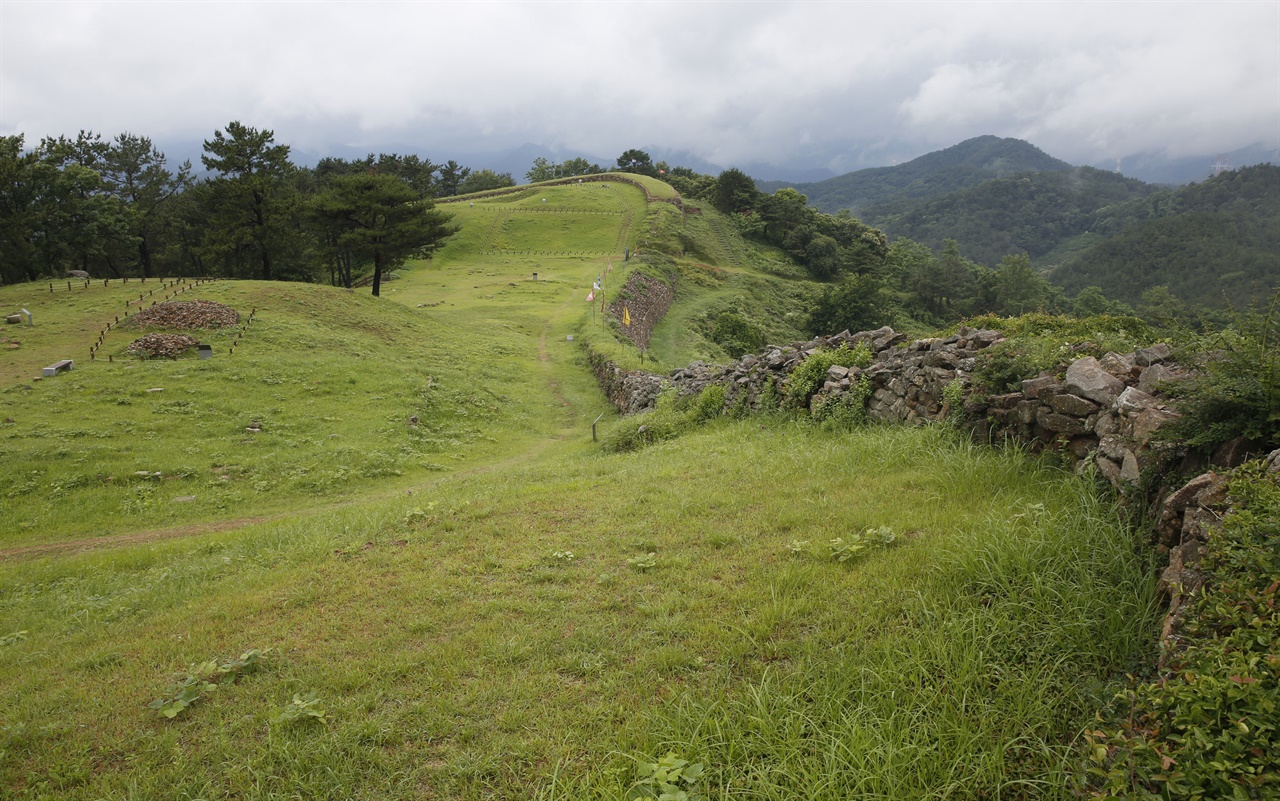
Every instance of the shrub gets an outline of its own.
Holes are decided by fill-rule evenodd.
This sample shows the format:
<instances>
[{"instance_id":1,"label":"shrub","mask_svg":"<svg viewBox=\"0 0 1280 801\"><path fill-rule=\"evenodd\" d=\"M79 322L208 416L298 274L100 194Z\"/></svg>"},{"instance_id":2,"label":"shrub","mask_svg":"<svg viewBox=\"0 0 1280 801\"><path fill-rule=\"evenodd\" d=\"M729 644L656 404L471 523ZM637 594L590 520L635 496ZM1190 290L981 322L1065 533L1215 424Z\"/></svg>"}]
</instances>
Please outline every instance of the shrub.
<instances>
[{"instance_id":1,"label":"shrub","mask_svg":"<svg viewBox=\"0 0 1280 801\"><path fill-rule=\"evenodd\" d=\"M704 388L692 404L691 412L693 422L698 423L704 422L724 414L727 389L724 384L713 384Z\"/></svg>"},{"instance_id":2,"label":"shrub","mask_svg":"<svg viewBox=\"0 0 1280 801\"><path fill-rule=\"evenodd\" d=\"M1191 447L1207 450L1238 436L1260 443L1266 449L1280 447L1280 291L1273 295L1267 312L1239 314L1234 327L1193 341L1181 356L1181 360L1197 368L1199 372L1191 380L1170 385L1169 392L1177 398L1182 419L1169 428L1169 435L1186 442Z\"/></svg>"},{"instance_id":3,"label":"shrub","mask_svg":"<svg viewBox=\"0 0 1280 801\"><path fill-rule=\"evenodd\" d=\"M854 349L842 344L838 349L825 349L814 352L792 371L787 396L787 403L794 408L801 408L808 404L810 397L822 387L826 379L829 368L835 365L847 367L867 367L871 362L873 357L869 347L864 343L859 343Z\"/></svg>"},{"instance_id":4,"label":"shrub","mask_svg":"<svg viewBox=\"0 0 1280 801\"><path fill-rule=\"evenodd\" d=\"M870 380L863 376L856 383L852 383L848 391L842 395L831 397L814 406L811 412L811 421L822 423L825 429L847 430L864 425L867 421L867 403L872 391Z\"/></svg>"},{"instance_id":5,"label":"shrub","mask_svg":"<svg viewBox=\"0 0 1280 801\"><path fill-rule=\"evenodd\" d=\"M1238 469L1229 486L1237 507L1207 544L1203 568L1206 584L1182 626L1186 648L1176 656L1170 675L1125 689L1100 725L1086 733L1090 797L1098 798L1272 798L1280 794L1280 774L1276 771L1275 755L1280 752L1280 698L1276 689L1280 676L1280 511L1280 488L1257 461Z\"/></svg>"},{"instance_id":6,"label":"shrub","mask_svg":"<svg viewBox=\"0 0 1280 801\"><path fill-rule=\"evenodd\" d=\"M723 312L717 317L711 333L711 339L723 348L732 359L739 359L747 353L755 353L764 346L764 333L737 312Z\"/></svg>"}]
</instances>

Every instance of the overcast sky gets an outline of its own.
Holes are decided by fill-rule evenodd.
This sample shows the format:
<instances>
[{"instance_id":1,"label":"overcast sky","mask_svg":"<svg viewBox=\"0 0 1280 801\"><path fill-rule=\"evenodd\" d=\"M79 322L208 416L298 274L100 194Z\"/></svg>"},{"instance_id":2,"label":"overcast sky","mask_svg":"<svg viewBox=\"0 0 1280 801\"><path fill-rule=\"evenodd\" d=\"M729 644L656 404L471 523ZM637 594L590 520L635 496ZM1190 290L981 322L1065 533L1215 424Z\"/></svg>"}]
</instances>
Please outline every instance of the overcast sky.
<instances>
[{"instance_id":1,"label":"overcast sky","mask_svg":"<svg viewBox=\"0 0 1280 801\"><path fill-rule=\"evenodd\" d=\"M520 2L32 2L0 0L0 134L24 133L30 145L45 135L131 131L162 143L206 139L232 119L275 131L277 141L311 153L358 151L476 152L529 144L612 157L631 147L655 146L686 151L717 164L776 163L849 170L899 161L982 134L1018 137L1072 163L1095 163L1146 151L1174 157L1223 152L1258 143L1280 147L1280 1L1036 3Z\"/></svg>"}]
</instances>

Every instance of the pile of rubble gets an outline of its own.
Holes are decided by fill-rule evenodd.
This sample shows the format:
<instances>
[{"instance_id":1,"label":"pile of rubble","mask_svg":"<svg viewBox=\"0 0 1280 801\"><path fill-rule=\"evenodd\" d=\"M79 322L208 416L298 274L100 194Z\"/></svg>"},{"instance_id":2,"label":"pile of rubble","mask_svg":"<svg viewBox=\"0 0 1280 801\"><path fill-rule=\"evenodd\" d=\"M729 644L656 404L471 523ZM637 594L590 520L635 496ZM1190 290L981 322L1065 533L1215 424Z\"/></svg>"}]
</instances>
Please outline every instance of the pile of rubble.
<instances>
[{"instance_id":1,"label":"pile of rubble","mask_svg":"<svg viewBox=\"0 0 1280 801\"><path fill-rule=\"evenodd\" d=\"M203 300L192 301L171 301L160 303L145 309L130 318L131 324L136 327L155 327L181 330L190 329L229 327L239 323L239 313L231 307L215 302Z\"/></svg>"},{"instance_id":2,"label":"pile of rubble","mask_svg":"<svg viewBox=\"0 0 1280 801\"><path fill-rule=\"evenodd\" d=\"M138 355L151 358L166 358L173 357L199 344L198 340L188 335L182 334L171 334L151 333L138 339L125 348L128 352Z\"/></svg>"}]
</instances>

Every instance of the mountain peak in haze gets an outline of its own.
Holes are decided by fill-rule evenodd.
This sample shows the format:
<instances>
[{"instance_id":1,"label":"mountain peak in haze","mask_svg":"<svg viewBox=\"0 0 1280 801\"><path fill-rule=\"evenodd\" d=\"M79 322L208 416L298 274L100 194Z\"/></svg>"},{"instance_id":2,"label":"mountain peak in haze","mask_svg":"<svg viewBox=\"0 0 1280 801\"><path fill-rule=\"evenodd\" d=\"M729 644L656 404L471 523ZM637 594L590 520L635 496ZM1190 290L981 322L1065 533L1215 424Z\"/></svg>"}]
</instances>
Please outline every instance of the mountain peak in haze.
<instances>
[{"instance_id":1,"label":"mountain peak in haze","mask_svg":"<svg viewBox=\"0 0 1280 801\"><path fill-rule=\"evenodd\" d=\"M984 181L1029 172L1067 171L1074 168L1069 163L1052 157L1024 140L986 135L969 139L943 150L931 152L899 165L865 169L815 183L760 182L759 188L767 193L788 185L807 195L812 205L829 214L846 207L856 214L867 207L892 198L928 197L973 186Z\"/></svg>"}]
</instances>

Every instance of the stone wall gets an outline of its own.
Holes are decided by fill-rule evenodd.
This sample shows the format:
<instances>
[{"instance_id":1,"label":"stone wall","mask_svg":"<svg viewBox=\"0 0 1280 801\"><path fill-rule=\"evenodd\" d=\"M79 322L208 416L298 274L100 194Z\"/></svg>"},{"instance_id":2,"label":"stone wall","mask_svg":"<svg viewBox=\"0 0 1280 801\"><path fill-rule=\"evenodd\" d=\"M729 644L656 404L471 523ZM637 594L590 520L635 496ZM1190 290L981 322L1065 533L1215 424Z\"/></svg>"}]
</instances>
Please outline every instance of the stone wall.
<instances>
[{"instance_id":1,"label":"stone wall","mask_svg":"<svg viewBox=\"0 0 1280 801\"><path fill-rule=\"evenodd\" d=\"M664 281L633 270L614 302L608 305L607 312L618 324L618 330L642 351L647 350L653 329L665 315L674 300L674 290ZM629 312L630 325L624 324L624 308Z\"/></svg>"},{"instance_id":2,"label":"stone wall","mask_svg":"<svg viewBox=\"0 0 1280 801\"><path fill-rule=\"evenodd\" d=\"M728 406L736 405L745 392L747 406L755 409L768 382L785 391L790 385L792 371L817 350L865 344L874 356L866 368L831 366L825 384L802 405L811 406L840 398L864 378L871 386L866 412L872 421L913 424L937 421L962 411L964 424L981 440L1026 442L1033 450L1054 449L1074 464L1091 460L1102 476L1118 487L1137 484L1147 468L1159 469L1172 455L1155 436L1158 429L1179 417L1159 392L1160 383L1183 376L1183 370L1169 363L1170 347L1158 345L1125 354L1107 353L1101 360L1087 355L1068 364L1063 377L1048 373L1022 382L1021 391L979 398L969 392L979 352L1005 338L998 331L963 328L951 337L909 341L888 327L872 331L841 334L783 346L773 346L724 366L695 362L664 377L639 371L625 373L605 366L596 373L611 384L610 399L626 414L651 408L663 384L673 386L679 395L696 394L710 384L726 384ZM965 398L963 410L948 408L946 387L958 383L960 389L951 396Z\"/></svg>"}]
</instances>

